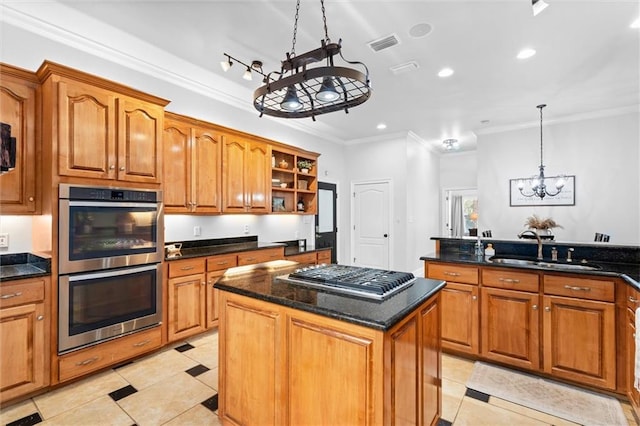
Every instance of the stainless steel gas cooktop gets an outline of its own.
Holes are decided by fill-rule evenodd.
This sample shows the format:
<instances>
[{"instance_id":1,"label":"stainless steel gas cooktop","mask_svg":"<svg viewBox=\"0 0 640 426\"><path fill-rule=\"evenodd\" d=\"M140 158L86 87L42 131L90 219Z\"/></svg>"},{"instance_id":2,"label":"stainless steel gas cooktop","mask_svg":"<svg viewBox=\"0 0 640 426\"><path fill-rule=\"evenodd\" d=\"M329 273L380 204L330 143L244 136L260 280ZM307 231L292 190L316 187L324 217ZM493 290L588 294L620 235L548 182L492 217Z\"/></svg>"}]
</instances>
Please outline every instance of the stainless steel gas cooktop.
<instances>
[{"instance_id":1,"label":"stainless steel gas cooktop","mask_svg":"<svg viewBox=\"0 0 640 426\"><path fill-rule=\"evenodd\" d=\"M297 270L293 273L277 277L277 279L290 283L368 298L380 300L385 299L411 285L415 280L414 274L410 273L332 264L306 267Z\"/></svg>"}]
</instances>

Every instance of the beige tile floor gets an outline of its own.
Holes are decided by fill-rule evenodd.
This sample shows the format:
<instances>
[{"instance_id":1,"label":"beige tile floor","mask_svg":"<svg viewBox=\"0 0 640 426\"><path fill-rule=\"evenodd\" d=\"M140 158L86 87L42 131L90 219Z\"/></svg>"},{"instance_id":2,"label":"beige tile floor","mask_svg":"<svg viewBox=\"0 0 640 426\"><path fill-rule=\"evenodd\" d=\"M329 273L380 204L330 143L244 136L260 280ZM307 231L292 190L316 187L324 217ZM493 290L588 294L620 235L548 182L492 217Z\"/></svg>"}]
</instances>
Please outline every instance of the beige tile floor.
<instances>
[{"instance_id":1,"label":"beige tile floor","mask_svg":"<svg viewBox=\"0 0 640 426\"><path fill-rule=\"evenodd\" d=\"M152 426L157 425L178 426L221 425L216 414L218 381L217 358L217 332L213 331L177 344L129 364L99 374L0 410L0 424L15 426L41 425L80 426L92 425ZM449 355L443 355L443 401L441 425L559 425L574 425L570 422L490 396L486 403L466 395L466 382L472 370L474 362ZM623 407L630 426L637 426L629 405L623 402ZM175 350L181 348L186 342L193 347L183 351ZM114 397L109 395L119 390Z\"/></svg>"}]
</instances>

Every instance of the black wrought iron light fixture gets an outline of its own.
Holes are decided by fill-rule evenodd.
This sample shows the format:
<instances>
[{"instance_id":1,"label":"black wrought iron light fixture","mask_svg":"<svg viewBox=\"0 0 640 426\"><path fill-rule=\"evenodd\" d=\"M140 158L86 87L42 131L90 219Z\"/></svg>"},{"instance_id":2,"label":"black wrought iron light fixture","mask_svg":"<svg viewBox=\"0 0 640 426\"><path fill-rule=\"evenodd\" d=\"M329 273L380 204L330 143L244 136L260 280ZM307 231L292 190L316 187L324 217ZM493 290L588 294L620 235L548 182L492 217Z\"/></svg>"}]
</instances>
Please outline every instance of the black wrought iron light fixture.
<instances>
[{"instance_id":1,"label":"black wrought iron light fixture","mask_svg":"<svg viewBox=\"0 0 640 426\"><path fill-rule=\"evenodd\" d=\"M547 104L542 104L537 106L540 111L540 162L538 175L535 175L528 179L519 179L517 183L518 188L521 194L526 197L531 197L535 196L543 199L547 196L554 197L560 193L566 182L566 177L563 175L549 177L545 177L543 159L543 119L542 110ZM549 190L547 186L547 181L554 181L553 184L555 190Z\"/></svg>"},{"instance_id":2,"label":"black wrought iron light fixture","mask_svg":"<svg viewBox=\"0 0 640 426\"><path fill-rule=\"evenodd\" d=\"M263 85L254 91L254 106L260 113L260 118L264 115L286 118L302 118L311 117L315 122L315 116L341 110L348 114L350 108L360 105L371 97L371 88L368 69L364 63L346 60L342 54L341 38L338 43L334 43L329 39L324 0L320 0L325 34L319 48L296 56L295 50L300 1L297 0L291 52L286 52L286 59L282 61L280 71L273 71L267 74L262 71L262 62L256 61L248 65L225 53L226 60L221 63L224 71L228 70L235 61L246 67L245 73L257 72L263 76ZM336 65L334 59L337 55L347 64L360 66L362 70Z\"/></svg>"}]
</instances>

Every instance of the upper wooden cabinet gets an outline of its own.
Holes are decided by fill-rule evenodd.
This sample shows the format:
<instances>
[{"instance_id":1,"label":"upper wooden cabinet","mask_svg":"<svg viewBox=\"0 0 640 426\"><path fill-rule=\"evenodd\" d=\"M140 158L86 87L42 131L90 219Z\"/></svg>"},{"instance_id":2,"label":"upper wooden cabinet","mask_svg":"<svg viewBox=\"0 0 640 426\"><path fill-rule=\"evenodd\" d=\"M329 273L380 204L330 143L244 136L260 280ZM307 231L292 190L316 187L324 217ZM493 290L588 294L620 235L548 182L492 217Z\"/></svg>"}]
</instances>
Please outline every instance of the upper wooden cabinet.
<instances>
[{"instance_id":1,"label":"upper wooden cabinet","mask_svg":"<svg viewBox=\"0 0 640 426\"><path fill-rule=\"evenodd\" d=\"M91 179L112 180L153 184L159 184L161 180L162 162L162 137L165 100L133 90L127 87L56 64L45 62L37 73L43 83L43 135L52 140L52 156L58 159L57 175Z\"/></svg>"},{"instance_id":2,"label":"upper wooden cabinet","mask_svg":"<svg viewBox=\"0 0 640 426\"><path fill-rule=\"evenodd\" d=\"M221 153L223 135L212 125L175 114L167 113L165 117L163 143L163 155L165 159L163 172L164 198L165 213L217 213L221 212L222 198L221 189L222 167Z\"/></svg>"},{"instance_id":3,"label":"upper wooden cabinet","mask_svg":"<svg viewBox=\"0 0 640 426\"><path fill-rule=\"evenodd\" d=\"M255 140L233 133L228 133L223 139L223 206L222 211L226 213L267 213L271 211L270 172L270 146L263 142Z\"/></svg>"},{"instance_id":4,"label":"upper wooden cabinet","mask_svg":"<svg viewBox=\"0 0 640 426\"><path fill-rule=\"evenodd\" d=\"M11 136L16 138L16 162L15 169L7 173L0 175L0 209L3 214L40 214L41 205L40 186L39 181L41 177L39 132L36 124L39 112L39 102L37 91L39 84L34 73L9 66L0 63L0 122L11 125Z\"/></svg>"},{"instance_id":5,"label":"upper wooden cabinet","mask_svg":"<svg viewBox=\"0 0 640 426\"><path fill-rule=\"evenodd\" d=\"M272 146L271 172L272 180L272 205L271 212L276 213L282 213L317 214L317 163L318 153L305 152L282 146ZM299 167L302 162L309 164L308 168Z\"/></svg>"}]
</instances>

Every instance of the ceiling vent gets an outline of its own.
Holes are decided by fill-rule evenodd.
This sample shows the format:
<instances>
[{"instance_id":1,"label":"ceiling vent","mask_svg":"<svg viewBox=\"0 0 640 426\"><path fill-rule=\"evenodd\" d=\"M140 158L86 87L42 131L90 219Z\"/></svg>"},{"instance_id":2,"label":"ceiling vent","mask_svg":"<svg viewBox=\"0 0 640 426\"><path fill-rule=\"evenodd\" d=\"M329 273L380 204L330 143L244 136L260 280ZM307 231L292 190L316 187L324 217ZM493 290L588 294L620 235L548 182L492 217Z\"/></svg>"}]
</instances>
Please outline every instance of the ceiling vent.
<instances>
[{"instance_id":1,"label":"ceiling vent","mask_svg":"<svg viewBox=\"0 0 640 426\"><path fill-rule=\"evenodd\" d=\"M391 72L396 75L403 73L415 70L419 68L419 64L414 61L410 61L405 63L397 65L390 67Z\"/></svg>"},{"instance_id":2,"label":"ceiling vent","mask_svg":"<svg viewBox=\"0 0 640 426\"><path fill-rule=\"evenodd\" d=\"M399 44L399 39L395 34L391 34L391 35L372 41L368 43L369 47L375 52L378 52L396 45Z\"/></svg>"}]
</instances>

